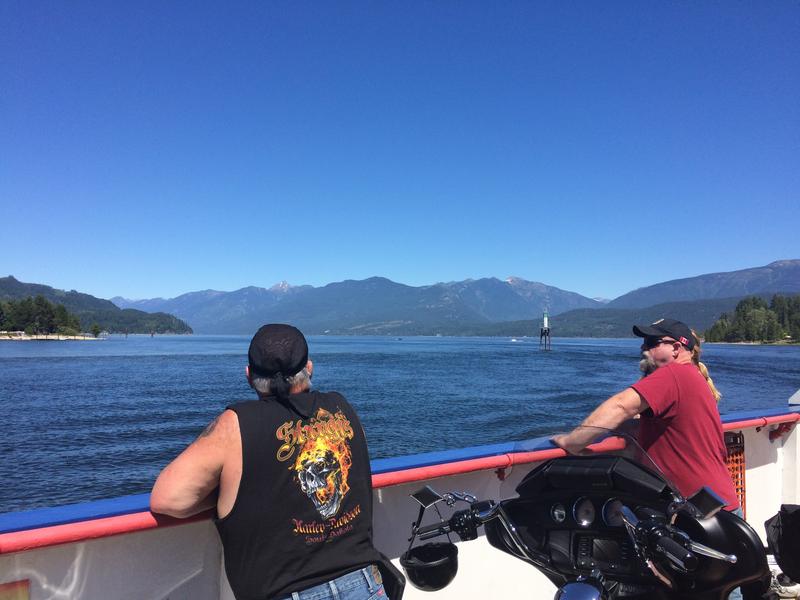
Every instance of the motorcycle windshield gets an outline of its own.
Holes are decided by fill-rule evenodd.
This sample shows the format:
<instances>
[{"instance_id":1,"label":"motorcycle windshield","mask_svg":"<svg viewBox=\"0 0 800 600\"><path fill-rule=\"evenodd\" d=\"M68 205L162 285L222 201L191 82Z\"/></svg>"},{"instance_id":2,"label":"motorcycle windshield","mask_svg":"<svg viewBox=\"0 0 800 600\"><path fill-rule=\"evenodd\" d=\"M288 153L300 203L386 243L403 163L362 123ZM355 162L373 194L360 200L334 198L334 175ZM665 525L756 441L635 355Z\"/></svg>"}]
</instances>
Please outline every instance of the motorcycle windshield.
<instances>
[{"instance_id":1,"label":"motorcycle windshield","mask_svg":"<svg viewBox=\"0 0 800 600\"><path fill-rule=\"evenodd\" d=\"M598 445L596 449L586 449L580 452L579 455L591 455L597 452L602 452L603 454L621 456L634 460L659 475L670 489L676 500L685 502L685 499L664 471L639 443L634 435L627 431L620 429L610 429L593 426L579 426L573 432L582 435L591 440L591 444Z\"/></svg>"}]
</instances>

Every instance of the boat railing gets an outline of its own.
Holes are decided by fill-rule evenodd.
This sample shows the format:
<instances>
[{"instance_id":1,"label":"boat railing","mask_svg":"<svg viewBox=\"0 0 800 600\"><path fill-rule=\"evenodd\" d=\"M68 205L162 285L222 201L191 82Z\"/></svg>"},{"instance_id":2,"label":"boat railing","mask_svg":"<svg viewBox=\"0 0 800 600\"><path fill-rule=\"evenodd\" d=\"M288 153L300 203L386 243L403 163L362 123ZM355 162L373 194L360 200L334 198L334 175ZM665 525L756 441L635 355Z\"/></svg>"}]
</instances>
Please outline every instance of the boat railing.
<instances>
[{"instance_id":1,"label":"boat railing","mask_svg":"<svg viewBox=\"0 0 800 600\"><path fill-rule=\"evenodd\" d=\"M187 519L177 519L149 512L149 493L116 498L63 506L0 514L0 555L156 528L175 526L212 518L212 510ZM517 465L537 463L563 455L564 451L553 446L548 437L534 439L382 459L372 460L373 486L376 490L443 477L492 470L502 479L506 469ZM771 427L770 442L782 432L787 434L800 417L800 406L777 409L731 413L723 416L723 431L760 430ZM596 452L619 450L625 446L622 438L609 438L591 447Z\"/></svg>"}]
</instances>

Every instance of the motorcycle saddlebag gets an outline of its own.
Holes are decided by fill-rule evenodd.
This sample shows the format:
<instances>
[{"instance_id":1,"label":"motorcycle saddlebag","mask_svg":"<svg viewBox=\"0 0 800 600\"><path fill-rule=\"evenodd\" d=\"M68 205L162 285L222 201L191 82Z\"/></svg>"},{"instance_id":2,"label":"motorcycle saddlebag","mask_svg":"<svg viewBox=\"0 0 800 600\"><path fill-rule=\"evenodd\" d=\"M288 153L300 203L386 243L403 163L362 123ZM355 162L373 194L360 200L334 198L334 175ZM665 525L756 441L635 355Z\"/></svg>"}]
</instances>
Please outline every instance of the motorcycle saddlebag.
<instances>
[{"instance_id":1,"label":"motorcycle saddlebag","mask_svg":"<svg viewBox=\"0 0 800 600\"><path fill-rule=\"evenodd\" d=\"M765 522L765 527L769 549L784 574L794 581L800 581L800 505L783 504L778 513Z\"/></svg>"}]
</instances>

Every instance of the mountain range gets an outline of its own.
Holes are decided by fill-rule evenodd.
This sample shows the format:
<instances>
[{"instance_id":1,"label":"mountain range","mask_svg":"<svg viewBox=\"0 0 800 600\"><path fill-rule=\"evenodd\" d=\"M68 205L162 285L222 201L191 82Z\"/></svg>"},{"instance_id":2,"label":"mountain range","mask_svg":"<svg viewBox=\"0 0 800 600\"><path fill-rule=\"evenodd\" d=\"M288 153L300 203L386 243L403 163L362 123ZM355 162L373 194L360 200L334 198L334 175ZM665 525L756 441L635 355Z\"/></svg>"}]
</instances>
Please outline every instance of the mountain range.
<instances>
[{"instance_id":1,"label":"mountain range","mask_svg":"<svg viewBox=\"0 0 800 600\"><path fill-rule=\"evenodd\" d=\"M270 288L248 287L230 292L210 290L192 292L170 299L128 300L117 296L111 300L119 307L171 313L186 321L198 333L250 334L265 322L291 322L307 333L419 335L537 335L543 310L549 310L554 335L577 335L613 337L630 334L630 323L647 322L666 315L684 320L699 330L708 328L723 312L732 310L744 295L800 294L800 260L780 260L766 266L668 281L635 290L606 303L541 283L513 277L504 280L488 278L413 287L380 277L332 283L321 287L293 286L283 282Z\"/></svg>"},{"instance_id":2,"label":"mountain range","mask_svg":"<svg viewBox=\"0 0 800 600\"><path fill-rule=\"evenodd\" d=\"M607 306L617 308L639 308L665 302L672 302L739 297L775 292L781 292L789 294L800 293L800 260L780 260L764 266L729 272L714 273L669 281L637 289L612 300Z\"/></svg>"},{"instance_id":3,"label":"mountain range","mask_svg":"<svg viewBox=\"0 0 800 600\"><path fill-rule=\"evenodd\" d=\"M169 312L189 322L198 333L250 333L267 321L293 323L308 333L381 334L401 333L405 335L434 330L438 327L457 327L470 323L485 323L538 318L547 309L554 314L577 308L592 308L602 306L598 301L550 286L513 277L503 281L493 278L444 283L418 287L401 284L382 277L373 277L363 280L348 280L319 287L305 286L294 287L284 283L269 288L247 287L231 292L210 290L188 293L172 299L153 299L133 301L117 297L111 300L120 307Z\"/></svg>"}]
</instances>

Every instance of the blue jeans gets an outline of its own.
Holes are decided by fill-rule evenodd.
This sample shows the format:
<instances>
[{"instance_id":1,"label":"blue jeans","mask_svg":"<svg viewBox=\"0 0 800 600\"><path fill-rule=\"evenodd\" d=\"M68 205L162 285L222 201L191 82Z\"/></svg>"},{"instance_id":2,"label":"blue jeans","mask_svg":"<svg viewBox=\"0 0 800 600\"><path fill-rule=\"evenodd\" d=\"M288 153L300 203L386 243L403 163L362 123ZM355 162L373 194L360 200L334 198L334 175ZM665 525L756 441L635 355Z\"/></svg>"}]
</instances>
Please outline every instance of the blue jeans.
<instances>
[{"instance_id":1,"label":"blue jeans","mask_svg":"<svg viewBox=\"0 0 800 600\"><path fill-rule=\"evenodd\" d=\"M283 597L279 600L388 600L382 584L381 576L376 566L372 565L351 572L332 580Z\"/></svg>"},{"instance_id":2,"label":"blue jeans","mask_svg":"<svg viewBox=\"0 0 800 600\"><path fill-rule=\"evenodd\" d=\"M742 600L743 596L742 598L741 588L734 588L736 589L732 590L728 596L727 600Z\"/></svg>"}]
</instances>

